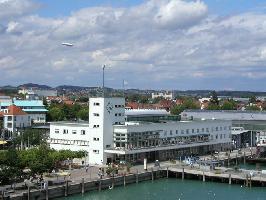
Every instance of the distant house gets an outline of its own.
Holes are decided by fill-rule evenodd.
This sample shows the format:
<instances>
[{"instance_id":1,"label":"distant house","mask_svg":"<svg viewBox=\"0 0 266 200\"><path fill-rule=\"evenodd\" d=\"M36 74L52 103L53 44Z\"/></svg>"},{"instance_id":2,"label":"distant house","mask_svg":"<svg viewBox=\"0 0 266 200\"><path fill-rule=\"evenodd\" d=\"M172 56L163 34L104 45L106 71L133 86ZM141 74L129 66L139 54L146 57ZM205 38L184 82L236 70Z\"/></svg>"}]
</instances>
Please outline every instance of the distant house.
<instances>
[{"instance_id":1,"label":"distant house","mask_svg":"<svg viewBox=\"0 0 266 200\"><path fill-rule=\"evenodd\" d=\"M158 92L152 93L152 99L154 99L160 97L167 99L173 99L173 95L174 96L172 92L166 91L168 92Z\"/></svg>"},{"instance_id":2,"label":"distant house","mask_svg":"<svg viewBox=\"0 0 266 200\"><path fill-rule=\"evenodd\" d=\"M16 131L16 129L23 128L31 126L31 120L30 116L19 107L14 105L10 105L5 112L2 112L3 118L4 129L5 129L12 133Z\"/></svg>"}]
</instances>

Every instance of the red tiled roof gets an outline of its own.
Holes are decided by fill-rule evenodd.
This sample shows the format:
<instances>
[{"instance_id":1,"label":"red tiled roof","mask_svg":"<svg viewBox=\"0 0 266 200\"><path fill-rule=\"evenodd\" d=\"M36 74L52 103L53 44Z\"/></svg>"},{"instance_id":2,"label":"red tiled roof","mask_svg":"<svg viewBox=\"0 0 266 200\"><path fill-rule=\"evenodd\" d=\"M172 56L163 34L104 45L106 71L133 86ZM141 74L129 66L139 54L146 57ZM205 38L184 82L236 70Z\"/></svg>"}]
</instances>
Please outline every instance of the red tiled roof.
<instances>
[{"instance_id":1,"label":"red tiled roof","mask_svg":"<svg viewBox=\"0 0 266 200\"><path fill-rule=\"evenodd\" d=\"M28 114L21 109L21 108L14 105L12 105L7 108L8 110L8 112L6 113L3 114L5 115L24 115Z\"/></svg>"}]
</instances>

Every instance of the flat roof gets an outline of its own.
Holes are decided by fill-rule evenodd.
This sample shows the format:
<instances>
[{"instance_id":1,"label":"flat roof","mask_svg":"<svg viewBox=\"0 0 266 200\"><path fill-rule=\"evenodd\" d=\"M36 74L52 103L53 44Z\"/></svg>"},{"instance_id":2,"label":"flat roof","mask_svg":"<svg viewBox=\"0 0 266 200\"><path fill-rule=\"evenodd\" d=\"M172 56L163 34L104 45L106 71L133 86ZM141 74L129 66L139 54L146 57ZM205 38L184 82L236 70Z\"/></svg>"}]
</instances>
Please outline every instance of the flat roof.
<instances>
[{"instance_id":1,"label":"flat roof","mask_svg":"<svg viewBox=\"0 0 266 200\"><path fill-rule=\"evenodd\" d=\"M125 116L167 116L171 114L165 110L161 109L126 109L125 112Z\"/></svg>"},{"instance_id":2,"label":"flat roof","mask_svg":"<svg viewBox=\"0 0 266 200\"><path fill-rule=\"evenodd\" d=\"M52 125L54 124L58 124L65 125L63 124L70 125L81 125L88 126L89 124L89 122L87 121L58 121L56 122L47 122L51 125L52 123Z\"/></svg>"},{"instance_id":3,"label":"flat roof","mask_svg":"<svg viewBox=\"0 0 266 200\"><path fill-rule=\"evenodd\" d=\"M207 113L216 113L214 112L223 113L245 113L250 114L248 113L257 114L265 114L266 116L266 111L250 111L234 110L209 110L193 109L187 109L182 112L195 112L204 113L202 112Z\"/></svg>"}]
</instances>

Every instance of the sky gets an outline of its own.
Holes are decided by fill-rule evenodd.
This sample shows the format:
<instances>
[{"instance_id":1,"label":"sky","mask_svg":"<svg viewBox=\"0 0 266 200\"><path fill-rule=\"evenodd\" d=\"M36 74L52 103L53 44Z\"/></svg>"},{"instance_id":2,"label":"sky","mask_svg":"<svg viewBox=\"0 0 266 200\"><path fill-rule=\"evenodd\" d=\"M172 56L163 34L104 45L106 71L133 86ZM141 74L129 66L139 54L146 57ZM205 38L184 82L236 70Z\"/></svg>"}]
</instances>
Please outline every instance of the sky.
<instances>
[{"instance_id":1,"label":"sky","mask_svg":"<svg viewBox=\"0 0 266 200\"><path fill-rule=\"evenodd\" d=\"M0 85L17 85L29 82L54 86L63 85L100 86L102 81L102 65L106 65L105 75L106 79L105 85L109 87L121 88L124 79L126 88L180 90L199 89L266 91L266 0L138 0L12 0L0 0ZM63 42L73 43L72 47L62 46Z\"/></svg>"}]
</instances>

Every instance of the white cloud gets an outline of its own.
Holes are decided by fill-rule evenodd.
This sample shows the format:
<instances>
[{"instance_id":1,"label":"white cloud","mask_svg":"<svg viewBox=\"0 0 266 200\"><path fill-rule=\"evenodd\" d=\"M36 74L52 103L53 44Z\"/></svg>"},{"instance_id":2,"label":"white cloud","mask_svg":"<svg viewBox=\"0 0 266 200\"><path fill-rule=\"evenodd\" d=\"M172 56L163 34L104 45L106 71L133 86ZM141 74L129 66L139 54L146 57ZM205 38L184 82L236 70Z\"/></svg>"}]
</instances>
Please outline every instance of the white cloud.
<instances>
[{"instance_id":1,"label":"white cloud","mask_svg":"<svg viewBox=\"0 0 266 200\"><path fill-rule=\"evenodd\" d=\"M27 14L31 8L24 9L20 3L21 17L17 18L6 16L17 16L7 9L4 20L0 27L0 67L2 78L0 84L10 84L17 82L39 82L53 85L66 84L89 85L100 85L101 65L106 64L111 66L107 71L107 85L120 87L123 79L129 81L131 87L151 88L162 87L170 87L180 89L188 87L195 88L212 85L213 87L230 88L241 88L232 81L223 81L227 78L237 79L241 76L245 84L250 79L263 78L266 73L265 65L266 51L266 14L260 13L245 13L224 17L207 15L207 6L200 1L162 0L151 0L136 6L127 8L105 7L95 7L87 8L74 12L69 16L57 18L44 18L34 14ZM61 45L62 42L72 42L75 47L69 48ZM5 2L0 0L0 12L1 4L14 2L17 0L9 0ZM210 79L218 80L213 84L206 83ZM12 77L7 75L13 69ZM218 86L219 79L224 85ZM22 0L26 2L33 2L28 0ZM0 19L4 16L0 13Z\"/></svg>"},{"instance_id":2,"label":"white cloud","mask_svg":"<svg viewBox=\"0 0 266 200\"><path fill-rule=\"evenodd\" d=\"M21 16L25 14L29 13L38 8L39 8L39 4L36 3L31 0L0 0L0 19L4 19L6 20L15 17Z\"/></svg>"},{"instance_id":3,"label":"white cloud","mask_svg":"<svg viewBox=\"0 0 266 200\"><path fill-rule=\"evenodd\" d=\"M177 28L190 26L194 24L196 24L207 15L207 7L204 3L200 1L196 1L188 2L180 0L174 0L176 1L171 0L173 1L169 1L165 4L162 4L157 14L156 14L154 19L156 23L160 26L164 28L177 29Z\"/></svg>"}]
</instances>

